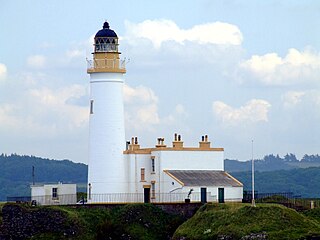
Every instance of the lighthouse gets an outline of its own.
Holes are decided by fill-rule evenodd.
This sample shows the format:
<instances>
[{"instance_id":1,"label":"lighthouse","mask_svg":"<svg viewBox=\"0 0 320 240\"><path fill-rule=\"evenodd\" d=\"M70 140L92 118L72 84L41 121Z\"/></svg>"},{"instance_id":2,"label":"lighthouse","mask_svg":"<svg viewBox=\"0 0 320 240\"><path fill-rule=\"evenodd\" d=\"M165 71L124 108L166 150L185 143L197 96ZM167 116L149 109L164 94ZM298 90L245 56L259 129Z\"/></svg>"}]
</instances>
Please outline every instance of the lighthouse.
<instances>
[{"instance_id":1,"label":"lighthouse","mask_svg":"<svg viewBox=\"0 0 320 240\"><path fill-rule=\"evenodd\" d=\"M117 35L114 31L110 29L109 23L105 22L102 29L97 32L94 39L94 51L92 60L87 60L88 64L87 73L90 74L90 107L89 130L89 153L88 176L88 202L99 202L99 196L109 194L114 196L117 193L126 193L128 189L125 172L126 170L123 154L125 147L124 110L123 105L123 95L124 75L126 72L125 65L125 61L120 59L120 53L118 49L119 44Z\"/></svg>"}]
</instances>

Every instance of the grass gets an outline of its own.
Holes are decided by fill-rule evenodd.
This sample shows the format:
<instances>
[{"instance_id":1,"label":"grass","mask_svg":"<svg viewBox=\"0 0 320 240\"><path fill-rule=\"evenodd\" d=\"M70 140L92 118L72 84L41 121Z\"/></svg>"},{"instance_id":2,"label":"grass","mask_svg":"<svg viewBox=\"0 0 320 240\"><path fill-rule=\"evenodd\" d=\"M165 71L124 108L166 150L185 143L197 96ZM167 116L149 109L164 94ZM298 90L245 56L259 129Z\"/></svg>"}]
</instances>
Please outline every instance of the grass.
<instances>
[{"instance_id":1,"label":"grass","mask_svg":"<svg viewBox=\"0 0 320 240\"><path fill-rule=\"evenodd\" d=\"M31 207L25 206L26 210L31 211L62 211L66 218L65 224L76 225L81 229L75 236L69 236L68 239L77 240L124 239L139 239L143 240L152 239L170 239L172 235L176 239L214 239L225 237L224 239L240 239L251 234L262 234L267 236L267 239L288 239L292 240L299 239L305 239L311 236L320 236L320 208L307 211L303 213L299 213L294 210L275 204L257 204L257 207L251 207L250 204L230 203L226 204L209 204L202 206L193 217L183 223L184 219L180 216L167 214L157 207L150 204L133 204L122 206L118 206L111 209L83 207L80 206L76 207L57 206L47 207ZM52 233L44 232L30 238L34 240L50 240L67 239L58 232ZM0 211L4 204L0 203Z\"/></svg>"},{"instance_id":2,"label":"grass","mask_svg":"<svg viewBox=\"0 0 320 240\"><path fill-rule=\"evenodd\" d=\"M177 227L185 220L180 216L168 214L156 206L149 204L131 204L123 206L117 206L110 209L85 207L79 206L75 207L59 206L42 206L33 207L26 205L17 205L25 211L37 215L41 212L46 211L50 217L51 212L59 211L63 217L63 221L59 223L62 229L48 229L44 232L39 232L30 239L35 240L56 240L60 239L81 240L120 239L139 239L143 240L156 239L170 239ZM76 230L76 234L67 236L64 235L63 229L70 229L69 226ZM42 225L41 228L46 229L46 226ZM55 225L54 221L52 224Z\"/></svg>"},{"instance_id":3,"label":"grass","mask_svg":"<svg viewBox=\"0 0 320 240\"><path fill-rule=\"evenodd\" d=\"M258 204L257 207L252 207L248 204L226 204L220 205L216 204L208 205L210 204L204 206L190 219L181 225L176 231L174 235L174 239L178 239L183 236L187 239L215 239L220 236L228 236L233 238L231 239L238 239L251 234L262 234L267 235L268 239L289 239L291 240L305 238L311 236L320 236L320 223L310 219L306 216L286 207L274 204Z\"/></svg>"},{"instance_id":4,"label":"grass","mask_svg":"<svg viewBox=\"0 0 320 240\"><path fill-rule=\"evenodd\" d=\"M5 202L0 202L0 225L1 225L3 220L2 219L2 208L5 204Z\"/></svg>"}]
</instances>

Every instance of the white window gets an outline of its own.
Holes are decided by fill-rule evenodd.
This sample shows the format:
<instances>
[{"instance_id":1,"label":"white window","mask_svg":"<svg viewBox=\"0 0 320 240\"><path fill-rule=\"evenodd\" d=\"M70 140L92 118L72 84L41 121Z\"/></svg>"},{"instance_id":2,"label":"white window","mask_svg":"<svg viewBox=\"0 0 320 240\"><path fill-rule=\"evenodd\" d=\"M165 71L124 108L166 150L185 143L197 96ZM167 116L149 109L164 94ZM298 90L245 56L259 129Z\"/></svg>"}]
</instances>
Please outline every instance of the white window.
<instances>
[{"instance_id":1,"label":"white window","mask_svg":"<svg viewBox=\"0 0 320 240\"><path fill-rule=\"evenodd\" d=\"M141 168L141 181L145 181L145 168Z\"/></svg>"},{"instance_id":2,"label":"white window","mask_svg":"<svg viewBox=\"0 0 320 240\"><path fill-rule=\"evenodd\" d=\"M155 171L155 160L153 157L151 160L151 172L154 173Z\"/></svg>"},{"instance_id":3,"label":"white window","mask_svg":"<svg viewBox=\"0 0 320 240\"><path fill-rule=\"evenodd\" d=\"M58 197L58 189L56 188L52 188L52 199L57 199Z\"/></svg>"},{"instance_id":4,"label":"white window","mask_svg":"<svg viewBox=\"0 0 320 240\"><path fill-rule=\"evenodd\" d=\"M152 181L151 184L151 198L153 198L154 200L155 196L155 181Z\"/></svg>"},{"instance_id":5,"label":"white window","mask_svg":"<svg viewBox=\"0 0 320 240\"><path fill-rule=\"evenodd\" d=\"M88 197L90 201L91 199L91 187L92 189L91 183L88 184L89 188L89 197Z\"/></svg>"},{"instance_id":6,"label":"white window","mask_svg":"<svg viewBox=\"0 0 320 240\"><path fill-rule=\"evenodd\" d=\"M91 100L90 103L90 114L93 114L93 108L94 100Z\"/></svg>"}]
</instances>

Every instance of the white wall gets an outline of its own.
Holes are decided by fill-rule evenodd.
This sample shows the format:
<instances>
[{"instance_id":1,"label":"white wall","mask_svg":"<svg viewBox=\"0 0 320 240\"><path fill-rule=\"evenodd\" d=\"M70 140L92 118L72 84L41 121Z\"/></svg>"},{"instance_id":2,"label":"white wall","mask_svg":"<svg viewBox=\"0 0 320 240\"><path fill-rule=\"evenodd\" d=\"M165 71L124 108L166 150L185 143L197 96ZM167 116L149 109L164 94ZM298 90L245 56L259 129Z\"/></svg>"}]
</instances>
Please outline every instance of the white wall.
<instances>
[{"instance_id":1,"label":"white wall","mask_svg":"<svg viewBox=\"0 0 320 240\"><path fill-rule=\"evenodd\" d=\"M31 189L31 197L38 196L44 196L45 194L45 190L43 185L39 186L33 186L32 184Z\"/></svg>"},{"instance_id":2,"label":"white wall","mask_svg":"<svg viewBox=\"0 0 320 240\"><path fill-rule=\"evenodd\" d=\"M65 204L75 204L77 199L76 192L76 184L49 184L47 185L35 186L31 186L31 196L32 200L36 200L38 204L43 205ZM52 194L53 188L57 188L57 198L52 198Z\"/></svg>"},{"instance_id":3,"label":"white wall","mask_svg":"<svg viewBox=\"0 0 320 240\"><path fill-rule=\"evenodd\" d=\"M150 185L152 179L151 170L151 159L150 154L126 154L125 156L128 166L129 166L127 170L128 181L128 185L129 193L143 193L143 185ZM141 168L145 168L145 181L141 181Z\"/></svg>"},{"instance_id":4,"label":"white wall","mask_svg":"<svg viewBox=\"0 0 320 240\"><path fill-rule=\"evenodd\" d=\"M229 187L227 188L226 186L225 191L225 197L226 201L238 201L238 202L242 201L243 195L243 187Z\"/></svg>"},{"instance_id":5,"label":"white wall","mask_svg":"<svg viewBox=\"0 0 320 240\"><path fill-rule=\"evenodd\" d=\"M89 133L89 153L88 176L88 181L91 185L91 194L120 193L125 193L128 191L127 186L127 182L125 170L126 166L125 160L123 156L123 150L125 150L124 112L123 107L123 84L124 82L122 73L90 73L90 99L93 100L93 114L90 114Z\"/></svg>"}]
</instances>

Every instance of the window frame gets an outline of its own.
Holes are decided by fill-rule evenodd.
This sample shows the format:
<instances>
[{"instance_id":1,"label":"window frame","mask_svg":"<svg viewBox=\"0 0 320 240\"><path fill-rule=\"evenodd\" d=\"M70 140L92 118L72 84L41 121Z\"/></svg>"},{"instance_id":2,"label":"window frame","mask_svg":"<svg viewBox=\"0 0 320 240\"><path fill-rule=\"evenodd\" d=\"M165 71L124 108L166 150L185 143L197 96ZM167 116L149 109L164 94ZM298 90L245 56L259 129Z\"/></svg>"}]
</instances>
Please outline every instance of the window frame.
<instances>
[{"instance_id":1,"label":"window frame","mask_svg":"<svg viewBox=\"0 0 320 240\"><path fill-rule=\"evenodd\" d=\"M57 187L53 187L52 190L52 199L55 200L59 198L58 195L58 188Z\"/></svg>"},{"instance_id":2,"label":"window frame","mask_svg":"<svg viewBox=\"0 0 320 240\"><path fill-rule=\"evenodd\" d=\"M145 182L146 181L145 178L145 168L141 168L140 171L140 180L141 182Z\"/></svg>"}]
</instances>

